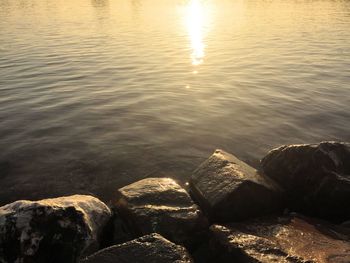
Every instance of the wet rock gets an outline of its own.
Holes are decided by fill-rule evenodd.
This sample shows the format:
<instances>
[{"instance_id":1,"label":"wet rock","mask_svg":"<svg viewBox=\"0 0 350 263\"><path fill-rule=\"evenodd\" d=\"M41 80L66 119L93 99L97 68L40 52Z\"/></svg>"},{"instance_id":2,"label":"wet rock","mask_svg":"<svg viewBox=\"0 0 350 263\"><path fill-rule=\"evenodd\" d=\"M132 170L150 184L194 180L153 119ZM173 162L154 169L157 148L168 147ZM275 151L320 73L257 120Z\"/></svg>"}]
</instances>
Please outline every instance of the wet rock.
<instances>
[{"instance_id":1,"label":"wet rock","mask_svg":"<svg viewBox=\"0 0 350 263\"><path fill-rule=\"evenodd\" d=\"M271 180L260 175L256 170L232 155L220 150L216 150L213 155L198 167L191 176L190 183L191 194L209 216L212 221L219 222L226 222L240 220L269 213L279 209L281 202L281 191Z\"/></svg>"},{"instance_id":2,"label":"wet rock","mask_svg":"<svg viewBox=\"0 0 350 263\"><path fill-rule=\"evenodd\" d=\"M212 240L213 249L218 253L217 262L239 262L269 263L273 262L284 263L346 263L350 262L350 248L349 235L342 233L341 228L330 225L326 223L303 217L293 216L285 216L285 217L255 220L243 224L215 225L211 226Z\"/></svg>"},{"instance_id":3,"label":"wet rock","mask_svg":"<svg viewBox=\"0 0 350 263\"><path fill-rule=\"evenodd\" d=\"M75 262L82 255L94 252L99 248L99 243L104 227L111 216L110 209L103 203L95 197L84 195L76 195L71 196L35 201L22 200L0 207L0 262L7 263L13 262L44 263L66 263Z\"/></svg>"},{"instance_id":4,"label":"wet rock","mask_svg":"<svg viewBox=\"0 0 350 263\"><path fill-rule=\"evenodd\" d=\"M161 235L153 233L154 234L147 235L122 244L112 246L102 250L92 255L81 261L81 263L122 263L126 262L141 263L174 263L172 262L181 263L190 263L193 261L184 247L175 244L162 237Z\"/></svg>"},{"instance_id":5,"label":"wet rock","mask_svg":"<svg viewBox=\"0 0 350 263\"><path fill-rule=\"evenodd\" d=\"M350 216L350 143L325 142L318 144L311 144L284 146L278 148L271 151L261 160L263 170L266 175L279 183L288 192L290 206L294 209L304 213L338 221L347 220Z\"/></svg>"},{"instance_id":6,"label":"wet rock","mask_svg":"<svg viewBox=\"0 0 350 263\"><path fill-rule=\"evenodd\" d=\"M114 205L122 219L124 220L133 236L136 237L155 232L160 234L174 242L187 245L191 245L201 236L202 232L206 231L208 226L206 218L203 215L198 206L194 204L187 192L172 179L168 178L148 178L129 185L122 188L117 191L116 198Z\"/></svg>"}]
</instances>

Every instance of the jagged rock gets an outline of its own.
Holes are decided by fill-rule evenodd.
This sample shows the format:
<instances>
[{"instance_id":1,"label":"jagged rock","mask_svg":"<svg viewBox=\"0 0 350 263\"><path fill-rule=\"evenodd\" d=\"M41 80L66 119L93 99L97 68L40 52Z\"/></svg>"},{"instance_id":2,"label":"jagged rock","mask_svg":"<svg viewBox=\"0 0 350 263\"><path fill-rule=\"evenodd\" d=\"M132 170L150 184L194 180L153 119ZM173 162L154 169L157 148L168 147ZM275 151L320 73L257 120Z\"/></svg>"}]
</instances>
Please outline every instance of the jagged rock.
<instances>
[{"instance_id":1,"label":"jagged rock","mask_svg":"<svg viewBox=\"0 0 350 263\"><path fill-rule=\"evenodd\" d=\"M212 248L217 254L217 262L258 263L269 263L273 262L284 263L346 263L350 262L350 248L349 235L342 233L340 227L330 225L326 223L303 217L295 216L284 216L286 217L264 219L256 220L239 224L238 223L226 225L214 225L210 227L212 238Z\"/></svg>"},{"instance_id":2,"label":"jagged rock","mask_svg":"<svg viewBox=\"0 0 350 263\"><path fill-rule=\"evenodd\" d=\"M19 262L38 263L73 263L82 255L94 252L99 248L99 243L103 228L111 216L110 209L98 199L94 197L86 195L74 195L72 196L62 197L37 201L32 201L22 200L0 207L0 262L5 263Z\"/></svg>"},{"instance_id":3,"label":"jagged rock","mask_svg":"<svg viewBox=\"0 0 350 263\"><path fill-rule=\"evenodd\" d=\"M190 183L190 188L191 194L209 216L212 221L221 222L226 222L245 219L251 217L266 214L278 210L281 203L281 191L271 180L260 175L255 169L236 158L236 157L221 150L216 150L213 155L198 167L191 176Z\"/></svg>"},{"instance_id":4,"label":"jagged rock","mask_svg":"<svg viewBox=\"0 0 350 263\"><path fill-rule=\"evenodd\" d=\"M114 203L116 209L128 227L133 236L136 237L155 232L160 234L174 242L188 245L192 245L200 236L203 231L207 231L208 223L198 206L194 204L188 193L172 179L168 178L147 178L126 186L118 190L116 194L116 199Z\"/></svg>"},{"instance_id":5,"label":"jagged rock","mask_svg":"<svg viewBox=\"0 0 350 263\"><path fill-rule=\"evenodd\" d=\"M278 182L288 193L290 206L294 209L301 212L329 219L333 219L339 222L350 219L350 143L324 142L318 144L310 144L283 146L269 152L262 160L262 167L265 175Z\"/></svg>"},{"instance_id":6,"label":"jagged rock","mask_svg":"<svg viewBox=\"0 0 350 263\"><path fill-rule=\"evenodd\" d=\"M179 263L191 263L192 260L185 248L179 245L172 243L158 234L154 233L153 234L147 235L122 244L112 246L102 250L92 255L81 261L81 263L122 263L126 262L139 263Z\"/></svg>"}]
</instances>

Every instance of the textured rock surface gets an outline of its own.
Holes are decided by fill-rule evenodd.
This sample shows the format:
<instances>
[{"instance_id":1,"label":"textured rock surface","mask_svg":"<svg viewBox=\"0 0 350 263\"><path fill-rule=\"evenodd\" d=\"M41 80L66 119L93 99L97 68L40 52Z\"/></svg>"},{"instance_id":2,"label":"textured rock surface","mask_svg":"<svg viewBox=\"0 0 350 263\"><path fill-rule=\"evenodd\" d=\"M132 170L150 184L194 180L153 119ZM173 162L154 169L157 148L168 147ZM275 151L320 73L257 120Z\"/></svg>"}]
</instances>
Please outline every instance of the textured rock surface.
<instances>
[{"instance_id":1,"label":"textured rock surface","mask_svg":"<svg viewBox=\"0 0 350 263\"><path fill-rule=\"evenodd\" d=\"M279 189L270 179L262 177L256 170L232 155L220 150L216 150L212 156L199 166L191 176L190 187L192 195L213 221L227 222L236 220L240 220L268 213L278 209L281 201L281 193Z\"/></svg>"},{"instance_id":2,"label":"textured rock surface","mask_svg":"<svg viewBox=\"0 0 350 263\"><path fill-rule=\"evenodd\" d=\"M116 195L115 206L123 220L127 223L132 234L136 237L155 232L160 234L172 241L176 243L181 243L189 245L204 231L206 231L208 226L206 218L203 215L198 206L194 204L188 193L176 183L173 179L167 178L148 178L124 187L118 190Z\"/></svg>"},{"instance_id":3,"label":"textured rock surface","mask_svg":"<svg viewBox=\"0 0 350 263\"><path fill-rule=\"evenodd\" d=\"M99 239L105 225L111 216L110 209L103 203L95 197L84 195L75 195L71 196L35 201L30 201L22 200L0 207L0 262L26 262L65 263L76 262L80 255L96 251L99 247Z\"/></svg>"},{"instance_id":4,"label":"textured rock surface","mask_svg":"<svg viewBox=\"0 0 350 263\"><path fill-rule=\"evenodd\" d=\"M218 256L216 262L252 262L269 263L273 262L284 263L346 263L350 262L350 249L349 236L339 231L339 227L324 224L311 219L292 216L287 216L274 219L264 219L247 222L243 224L232 224L224 226L218 225L211 226L212 240L212 244Z\"/></svg>"},{"instance_id":5,"label":"textured rock surface","mask_svg":"<svg viewBox=\"0 0 350 263\"><path fill-rule=\"evenodd\" d=\"M267 156L262 159L262 165L265 175L278 182L287 192L289 196L289 202L293 209L307 213L331 219L342 220L348 220L350 216L350 143L324 142L319 144L295 145L280 147L269 152Z\"/></svg>"},{"instance_id":6,"label":"textured rock surface","mask_svg":"<svg viewBox=\"0 0 350 263\"><path fill-rule=\"evenodd\" d=\"M188 263L192 262L191 258L184 247L175 244L162 237L161 235L153 233L131 241L104 249L96 253L81 261L83 263L122 263L126 262L139 263L137 262L144 263Z\"/></svg>"}]
</instances>

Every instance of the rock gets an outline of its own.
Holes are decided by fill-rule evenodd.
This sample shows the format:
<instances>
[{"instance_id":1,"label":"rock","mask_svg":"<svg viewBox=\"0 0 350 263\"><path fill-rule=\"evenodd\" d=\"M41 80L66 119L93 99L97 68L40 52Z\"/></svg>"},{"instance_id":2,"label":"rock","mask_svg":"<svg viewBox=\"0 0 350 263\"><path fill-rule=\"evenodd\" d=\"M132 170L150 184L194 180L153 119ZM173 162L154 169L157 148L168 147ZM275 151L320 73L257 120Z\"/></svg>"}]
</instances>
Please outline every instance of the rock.
<instances>
[{"instance_id":1,"label":"rock","mask_svg":"<svg viewBox=\"0 0 350 263\"><path fill-rule=\"evenodd\" d=\"M281 192L277 185L269 179L262 176L253 168L236 158L236 157L221 150L216 150L213 155L198 167L191 176L190 183L190 190L193 197L200 205L204 211L208 214L210 219L215 222L226 222L240 220L265 214L278 210L281 203Z\"/></svg>"},{"instance_id":2,"label":"rock","mask_svg":"<svg viewBox=\"0 0 350 263\"><path fill-rule=\"evenodd\" d=\"M181 263L190 263L192 262L191 258L185 248L179 245L172 243L158 234L154 233L153 234L147 235L122 244L112 246L102 250L92 255L81 261L81 263L122 263L126 262L139 263L174 263L172 262Z\"/></svg>"},{"instance_id":3,"label":"rock","mask_svg":"<svg viewBox=\"0 0 350 263\"><path fill-rule=\"evenodd\" d=\"M124 221L120 216L116 208L112 208L113 217L112 218L112 230L113 230L111 234L112 236L111 241L108 243L113 244L119 244L124 243L133 239L134 239L132 234L128 228L128 227Z\"/></svg>"},{"instance_id":4,"label":"rock","mask_svg":"<svg viewBox=\"0 0 350 263\"><path fill-rule=\"evenodd\" d=\"M207 237L203 238L201 244L195 248L195 249L190 252L192 257L193 261L197 263L212 263L217 261L217 256L211 249L209 237L208 235Z\"/></svg>"},{"instance_id":5,"label":"rock","mask_svg":"<svg viewBox=\"0 0 350 263\"><path fill-rule=\"evenodd\" d=\"M15 262L56 263L73 263L82 255L94 252L99 248L99 243L103 229L111 216L110 209L98 199L94 197L85 195L74 195L72 196L62 197L37 201L32 201L22 200L0 207L0 262L5 263Z\"/></svg>"},{"instance_id":6,"label":"rock","mask_svg":"<svg viewBox=\"0 0 350 263\"><path fill-rule=\"evenodd\" d=\"M341 224L344 228L345 227L350 228L350 220L348 221L346 221Z\"/></svg>"},{"instance_id":7,"label":"rock","mask_svg":"<svg viewBox=\"0 0 350 263\"><path fill-rule=\"evenodd\" d=\"M168 178L147 178L119 189L117 192L114 204L120 215L128 227L133 236L137 237L155 232L162 235L173 242L187 245L191 245L200 237L202 232L207 231L208 225L206 218L203 215L198 206L194 204L187 192L172 179Z\"/></svg>"},{"instance_id":8,"label":"rock","mask_svg":"<svg viewBox=\"0 0 350 263\"><path fill-rule=\"evenodd\" d=\"M212 245L214 250L218 253L217 262L239 262L269 263L273 262L284 263L346 263L350 262L350 247L349 236L342 233L340 228L312 219L296 216L284 216L286 217L264 219L256 220L239 224L238 223L226 225L214 225L210 228L212 235Z\"/></svg>"},{"instance_id":9,"label":"rock","mask_svg":"<svg viewBox=\"0 0 350 263\"><path fill-rule=\"evenodd\" d=\"M269 152L261 161L264 174L276 181L288 192L290 207L295 210L307 214L335 220L339 222L350 219L350 143L325 142L318 144L310 144L283 146Z\"/></svg>"}]
</instances>

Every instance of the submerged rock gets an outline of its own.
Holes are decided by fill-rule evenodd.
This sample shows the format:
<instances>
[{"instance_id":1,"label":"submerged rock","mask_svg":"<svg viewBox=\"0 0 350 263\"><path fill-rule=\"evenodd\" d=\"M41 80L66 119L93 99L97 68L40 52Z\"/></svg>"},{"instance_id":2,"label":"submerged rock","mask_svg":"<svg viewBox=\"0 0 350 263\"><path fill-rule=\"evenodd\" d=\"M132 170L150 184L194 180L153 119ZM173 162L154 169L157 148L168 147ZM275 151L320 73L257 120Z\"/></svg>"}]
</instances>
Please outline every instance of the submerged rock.
<instances>
[{"instance_id":1,"label":"submerged rock","mask_svg":"<svg viewBox=\"0 0 350 263\"><path fill-rule=\"evenodd\" d=\"M148 178L129 185L122 188L117 191L116 198L114 205L121 217L126 223L133 236L136 237L155 232L160 234L172 241L176 243L180 243L190 245L200 236L202 232L207 230L208 225L206 219L203 215L198 206L194 204L187 192L172 179L168 178Z\"/></svg>"},{"instance_id":2,"label":"submerged rock","mask_svg":"<svg viewBox=\"0 0 350 263\"><path fill-rule=\"evenodd\" d=\"M81 261L81 263L122 263L126 262L139 263L179 263L191 263L192 260L185 248L175 244L162 237L161 235L153 233L125 243L109 247L94 254Z\"/></svg>"},{"instance_id":3,"label":"submerged rock","mask_svg":"<svg viewBox=\"0 0 350 263\"><path fill-rule=\"evenodd\" d=\"M191 176L190 183L191 194L209 216L212 221L226 222L245 219L247 218L270 213L279 209L281 202L281 191L271 180L262 176L253 168L232 155L220 150L216 150L213 155L198 167Z\"/></svg>"},{"instance_id":4,"label":"submerged rock","mask_svg":"<svg viewBox=\"0 0 350 263\"><path fill-rule=\"evenodd\" d=\"M75 262L81 255L94 252L99 248L99 243L103 228L111 217L111 213L109 208L97 198L85 195L75 195L71 196L36 201L32 201L22 200L0 207L0 262L6 263L15 262L56 263L66 263Z\"/></svg>"},{"instance_id":5,"label":"submerged rock","mask_svg":"<svg viewBox=\"0 0 350 263\"><path fill-rule=\"evenodd\" d=\"M271 151L262 160L262 167L265 175L276 181L287 191L289 198L289 202L292 208L302 212L340 221L350 219L350 143L324 142L318 144L311 144L284 146L278 148Z\"/></svg>"},{"instance_id":6,"label":"submerged rock","mask_svg":"<svg viewBox=\"0 0 350 263\"><path fill-rule=\"evenodd\" d=\"M284 263L346 263L350 262L350 247L349 236L341 232L341 228L318 221L302 217L292 216L256 220L242 224L216 225L211 226L212 240L212 244L213 248L218 255L216 262L239 262L269 263L273 262Z\"/></svg>"}]
</instances>

